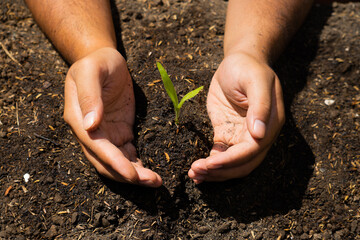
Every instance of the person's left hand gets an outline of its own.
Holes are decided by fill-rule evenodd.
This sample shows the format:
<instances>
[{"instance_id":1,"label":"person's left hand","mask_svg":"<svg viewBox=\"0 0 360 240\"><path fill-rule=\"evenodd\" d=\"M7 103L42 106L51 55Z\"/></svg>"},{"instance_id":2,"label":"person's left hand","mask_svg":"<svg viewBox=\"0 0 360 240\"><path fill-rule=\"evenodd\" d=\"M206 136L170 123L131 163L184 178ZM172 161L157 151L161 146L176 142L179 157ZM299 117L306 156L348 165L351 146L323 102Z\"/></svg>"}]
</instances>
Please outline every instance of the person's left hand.
<instances>
[{"instance_id":1,"label":"person's left hand","mask_svg":"<svg viewBox=\"0 0 360 240\"><path fill-rule=\"evenodd\" d=\"M65 106L64 117L66 122L70 125L80 144L86 157L90 161L100 174L116 181L141 185L151 187L158 187L162 185L161 177L156 173L144 167L141 161L137 156L135 147L132 142L134 137L133 132L133 127L135 115L135 103L132 80L127 68L126 61L116 49L110 48L101 48L74 63L69 70L65 83Z\"/></svg>"},{"instance_id":2,"label":"person's left hand","mask_svg":"<svg viewBox=\"0 0 360 240\"><path fill-rule=\"evenodd\" d=\"M193 179L195 183L200 183L204 181L224 181L230 179L243 177L247 175L257 167L265 157L272 144L278 135L285 120L281 86L278 78L271 68L265 63L245 53L238 52L230 55L224 59L213 77L209 90L207 101L207 110L214 129L214 144L209 157L195 161L192 165L188 173L189 177Z\"/></svg>"}]
</instances>

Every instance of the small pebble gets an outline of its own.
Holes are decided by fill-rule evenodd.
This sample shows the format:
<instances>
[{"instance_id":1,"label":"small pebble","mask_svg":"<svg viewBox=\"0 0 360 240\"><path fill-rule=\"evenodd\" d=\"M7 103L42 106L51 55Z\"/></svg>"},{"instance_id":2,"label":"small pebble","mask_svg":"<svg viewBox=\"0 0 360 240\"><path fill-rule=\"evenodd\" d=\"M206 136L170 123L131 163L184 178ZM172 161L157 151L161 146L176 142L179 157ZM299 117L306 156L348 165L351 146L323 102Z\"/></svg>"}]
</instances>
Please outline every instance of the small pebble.
<instances>
[{"instance_id":1,"label":"small pebble","mask_svg":"<svg viewBox=\"0 0 360 240\"><path fill-rule=\"evenodd\" d=\"M198 228L198 232L202 234L208 233L207 232L211 229L207 226L202 226Z\"/></svg>"},{"instance_id":2,"label":"small pebble","mask_svg":"<svg viewBox=\"0 0 360 240\"><path fill-rule=\"evenodd\" d=\"M30 175L31 174L27 173L26 174L25 173L23 177L25 182L27 183L29 181Z\"/></svg>"},{"instance_id":3,"label":"small pebble","mask_svg":"<svg viewBox=\"0 0 360 240\"><path fill-rule=\"evenodd\" d=\"M52 225L48 231L46 232L45 237L49 239L50 239L56 236L57 234L57 229L56 225Z\"/></svg>"},{"instance_id":4,"label":"small pebble","mask_svg":"<svg viewBox=\"0 0 360 240\"><path fill-rule=\"evenodd\" d=\"M223 224L218 228L217 232L218 231L220 233L224 233L229 231L231 228L231 222L228 222Z\"/></svg>"},{"instance_id":5,"label":"small pebble","mask_svg":"<svg viewBox=\"0 0 360 240\"><path fill-rule=\"evenodd\" d=\"M239 228L244 230L245 228L246 230L246 224L242 223L240 223L239 226Z\"/></svg>"},{"instance_id":6,"label":"small pebble","mask_svg":"<svg viewBox=\"0 0 360 240\"><path fill-rule=\"evenodd\" d=\"M25 240L27 239L23 236L19 235L14 238L16 240Z\"/></svg>"},{"instance_id":7,"label":"small pebble","mask_svg":"<svg viewBox=\"0 0 360 240\"><path fill-rule=\"evenodd\" d=\"M103 217L101 221L102 223L103 227L107 227L110 226L110 222L104 217L104 219Z\"/></svg>"},{"instance_id":8,"label":"small pebble","mask_svg":"<svg viewBox=\"0 0 360 240\"><path fill-rule=\"evenodd\" d=\"M54 197L54 201L57 203L63 202L61 201L63 200L60 194L58 193L56 193Z\"/></svg>"},{"instance_id":9,"label":"small pebble","mask_svg":"<svg viewBox=\"0 0 360 240\"><path fill-rule=\"evenodd\" d=\"M241 235L242 237L247 238L250 236L250 231L244 231Z\"/></svg>"},{"instance_id":10,"label":"small pebble","mask_svg":"<svg viewBox=\"0 0 360 240\"><path fill-rule=\"evenodd\" d=\"M5 239L7 235L5 231L0 231L0 239L4 238Z\"/></svg>"},{"instance_id":11,"label":"small pebble","mask_svg":"<svg viewBox=\"0 0 360 240\"><path fill-rule=\"evenodd\" d=\"M307 233L303 233L300 237L301 240L309 239L309 235Z\"/></svg>"},{"instance_id":12,"label":"small pebble","mask_svg":"<svg viewBox=\"0 0 360 240\"><path fill-rule=\"evenodd\" d=\"M107 219L111 224L111 222L115 222L117 220L116 216L112 215L111 215L107 217Z\"/></svg>"},{"instance_id":13,"label":"small pebble","mask_svg":"<svg viewBox=\"0 0 360 240\"><path fill-rule=\"evenodd\" d=\"M351 232L353 232L353 234L356 230L358 226L358 224L357 220L353 220L355 221L352 221L351 226Z\"/></svg>"},{"instance_id":14,"label":"small pebble","mask_svg":"<svg viewBox=\"0 0 360 240\"><path fill-rule=\"evenodd\" d=\"M16 228L12 225L8 226L7 227L6 225L5 230L8 235L14 235L16 232Z\"/></svg>"},{"instance_id":15,"label":"small pebble","mask_svg":"<svg viewBox=\"0 0 360 240\"><path fill-rule=\"evenodd\" d=\"M317 233L316 232L313 236L313 240L321 240L322 238L321 234Z\"/></svg>"},{"instance_id":16,"label":"small pebble","mask_svg":"<svg viewBox=\"0 0 360 240\"><path fill-rule=\"evenodd\" d=\"M50 184L54 182L54 179L53 178L49 176L49 178L48 176L45 180L45 183L49 183Z\"/></svg>"},{"instance_id":17,"label":"small pebble","mask_svg":"<svg viewBox=\"0 0 360 240\"><path fill-rule=\"evenodd\" d=\"M261 231L259 234L258 232L255 236L255 240L258 240L263 239L263 234Z\"/></svg>"},{"instance_id":18,"label":"small pebble","mask_svg":"<svg viewBox=\"0 0 360 240\"><path fill-rule=\"evenodd\" d=\"M324 105L330 106L334 104L335 102L335 100L331 99L325 99L324 103L326 104Z\"/></svg>"},{"instance_id":19,"label":"small pebble","mask_svg":"<svg viewBox=\"0 0 360 240\"><path fill-rule=\"evenodd\" d=\"M64 219L58 215L54 215L51 219L54 224L62 226L64 223Z\"/></svg>"},{"instance_id":20,"label":"small pebble","mask_svg":"<svg viewBox=\"0 0 360 240\"><path fill-rule=\"evenodd\" d=\"M330 239L332 235L330 231L325 231L323 234L323 239Z\"/></svg>"},{"instance_id":21,"label":"small pebble","mask_svg":"<svg viewBox=\"0 0 360 240\"><path fill-rule=\"evenodd\" d=\"M43 88L46 89L50 87L51 85L51 83L47 81L46 80L43 84Z\"/></svg>"},{"instance_id":22,"label":"small pebble","mask_svg":"<svg viewBox=\"0 0 360 240\"><path fill-rule=\"evenodd\" d=\"M99 227L100 226L102 222L101 220L103 215L104 215L103 212L102 212L95 214L94 219L94 225L95 227Z\"/></svg>"},{"instance_id":23,"label":"small pebble","mask_svg":"<svg viewBox=\"0 0 360 240\"><path fill-rule=\"evenodd\" d=\"M79 214L76 212L74 212L71 216L71 224L73 224L73 225L77 223L78 217Z\"/></svg>"},{"instance_id":24,"label":"small pebble","mask_svg":"<svg viewBox=\"0 0 360 240\"><path fill-rule=\"evenodd\" d=\"M6 133L0 130L0 138L4 138L6 135Z\"/></svg>"}]
</instances>

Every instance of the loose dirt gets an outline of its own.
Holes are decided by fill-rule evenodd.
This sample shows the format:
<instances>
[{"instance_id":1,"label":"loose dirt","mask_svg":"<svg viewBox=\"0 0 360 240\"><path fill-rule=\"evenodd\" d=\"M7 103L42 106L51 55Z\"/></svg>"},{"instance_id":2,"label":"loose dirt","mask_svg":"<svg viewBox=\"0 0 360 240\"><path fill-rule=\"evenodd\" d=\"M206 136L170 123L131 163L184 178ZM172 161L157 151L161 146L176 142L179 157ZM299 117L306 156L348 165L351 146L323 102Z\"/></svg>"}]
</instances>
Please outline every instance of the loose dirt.
<instances>
[{"instance_id":1,"label":"loose dirt","mask_svg":"<svg viewBox=\"0 0 360 240\"><path fill-rule=\"evenodd\" d=\"M62 118L64 105L63 86L68 66L35 24L23 2L19 0L2 0L0 6L0 239L282 239L360 239L360 154L359 128L360 122L360 2L314 6L307 20L274 67L282 82L287 116L287 121L279 137L261 166L246 178L220 183L205 183L197 186L186 175L193 161L208 154L212 144L212 129L206 113L206 94L211 78L223 58L222 48L227 1L203 0L119 0L113 3L113 14L121 50L126 57L134 81L137 102L136 143L139 155L146 165L161 175L165 183L157 190L116 183L100 177L85 158L76 140ZM155 62L161 61L170 75L180 96L204 84L204 91L184 105L178 129L173 123L174 115L171 101L164 91ZM30 173L30 180L25 183L23 175Z\"/></svg>"}]
</instances>

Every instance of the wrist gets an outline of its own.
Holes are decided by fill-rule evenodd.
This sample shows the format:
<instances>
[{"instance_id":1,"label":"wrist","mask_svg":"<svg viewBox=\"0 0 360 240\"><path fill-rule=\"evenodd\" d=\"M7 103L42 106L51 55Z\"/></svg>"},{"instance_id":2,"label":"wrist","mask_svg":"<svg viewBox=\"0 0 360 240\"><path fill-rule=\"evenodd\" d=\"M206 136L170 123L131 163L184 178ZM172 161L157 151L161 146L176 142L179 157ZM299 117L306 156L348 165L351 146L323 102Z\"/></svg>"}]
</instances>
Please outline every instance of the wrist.
<instances>
[{"instance_id":1,"label":"wrist","mask_svg":"<svg viewBox=\"0 0 360 240\"><path fill-rule=\"evenodd\" d=\"M254 60L257 62L262 65L271 66L271 58L263 51L261 49L257 49L249 45L243 44L238 44L232 46L228 48L224 48L224 56L225 58L229 56L239 54L245 56Z\"/></svg>"},{"instance_id":2,"label":"wrist","mask_svg":"<svg viewBox=\"0 0 360 240\"><path fill-rule=\"evenodd\" d=\"M224 49L224 56L226 57L233 54L242 54L247 55L255 59L260 63L265 64L270 66L272 62L272 58L270 53L262 46L254 41L249 40L247 41L240 41L235 43L225 44Z\"/></svg>"},{"instance_id":3,"label":"wrist","mask_svg":"<svg viewBox=\"0 0 360 240\"><path fill-rule=\"evenodd\" d=\"M107 48L111 48L112 49L117 50L116 43L115 41L102 40L99 40L95 41L83 42L81 47L78 48L78 50L73 52L72 56L69 56L68 58L71 64L72 63L73 63L101 49Z\"/></svg>"}]
</instances>

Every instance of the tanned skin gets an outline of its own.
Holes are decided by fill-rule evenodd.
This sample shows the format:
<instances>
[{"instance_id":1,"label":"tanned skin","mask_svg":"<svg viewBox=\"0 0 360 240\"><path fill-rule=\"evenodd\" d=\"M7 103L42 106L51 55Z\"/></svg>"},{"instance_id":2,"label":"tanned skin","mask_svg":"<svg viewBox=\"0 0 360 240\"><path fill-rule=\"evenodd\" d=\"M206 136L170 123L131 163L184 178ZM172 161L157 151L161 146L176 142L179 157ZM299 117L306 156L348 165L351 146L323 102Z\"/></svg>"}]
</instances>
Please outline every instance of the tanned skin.
<instances>
[{"instance_id":1,"label":"tanned skin","mask_svg":"<svg viewBox=\"0 0 360 240\"><path fill-rule=\"evenodd\" d=\"M262 162L284 123L285 119L283 100L281 87L278 77L271 68L271 64L279 56L289 40L301 24L312 5L312 0L263 0L259 1L247 0L229 0L225 30L224 57L211 82L207 100L207 110L214 129L214 144L209 157L195 161L192 165L188 175L197 183L205 181L223 181L234 178L244 177L252 171Z\"/></svg>"},{"instance_id":2,"label":"tanned skin","mask_svg":"<svg viewBox=\"0 0 360 240\"><path fill-rule=\"evenodd\" d=\"M24 0L31 11L35 20L39 25L45 34L49 37L60 53L64 56L67 61L71 64L93 52L100 48L109 47L116 49L116 41L115 32L112 20L110 5L109 1L97 0L79 0L64 0L58 1L44 0Z\"/></svg>"},{"instance_id":3,"label":"tanned skin","mask_svg":"<svg viewBox=\"0 0 360 240\"><path fill-rule=\"evenodd\" d=\"M227 13L224 48L224 58L211 82L207 102L207 108L214 130L214 145L209 157L195 161L188 174L197 184L206 181L221 181L246 176L259 165L279 133L285 120L282 92L278 78L270 66L281 53L292 36L303 21L312 4L312 0L230 0ZM81 145L86 156L101 174L114 180L158 188L163 182L157 173L143 167L141 161L136 156L132 130L135 113L135 102L131 78L124 59L116 49L116 41L109 2L104 0L25 0L37 22L59 51L71 65L65 81L65 120L72 128Z\"/></svg>"}]
</instances>

